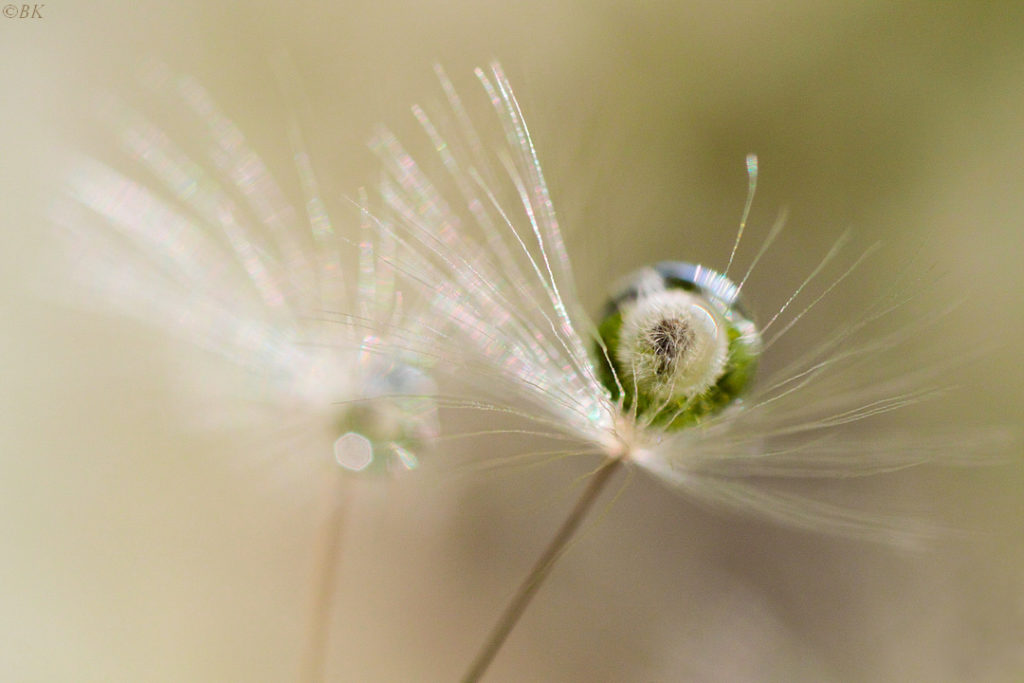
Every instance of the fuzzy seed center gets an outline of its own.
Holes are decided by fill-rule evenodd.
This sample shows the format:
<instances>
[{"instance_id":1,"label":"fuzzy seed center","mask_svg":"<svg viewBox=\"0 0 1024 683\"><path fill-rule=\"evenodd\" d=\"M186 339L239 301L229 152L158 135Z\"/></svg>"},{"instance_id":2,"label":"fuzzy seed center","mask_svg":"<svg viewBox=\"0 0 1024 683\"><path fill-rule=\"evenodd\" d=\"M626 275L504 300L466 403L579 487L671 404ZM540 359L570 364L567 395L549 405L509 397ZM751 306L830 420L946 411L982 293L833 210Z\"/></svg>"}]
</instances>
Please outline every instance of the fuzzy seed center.
<instances>
[{"instance_id":1,"label":"fuzzy seed center","mask_svg":"<svg viewBox=\"0 0 1024 683\"><path fill-rule=\"evenodd\" d=\"M668 374L678 359L685 356L694 343L696 334L692 327L685 320L678 318L663 318L649 329L648 340L650 347L657 356L657 365L656 370L659 375Z\"/></svg>"}]
</instances>

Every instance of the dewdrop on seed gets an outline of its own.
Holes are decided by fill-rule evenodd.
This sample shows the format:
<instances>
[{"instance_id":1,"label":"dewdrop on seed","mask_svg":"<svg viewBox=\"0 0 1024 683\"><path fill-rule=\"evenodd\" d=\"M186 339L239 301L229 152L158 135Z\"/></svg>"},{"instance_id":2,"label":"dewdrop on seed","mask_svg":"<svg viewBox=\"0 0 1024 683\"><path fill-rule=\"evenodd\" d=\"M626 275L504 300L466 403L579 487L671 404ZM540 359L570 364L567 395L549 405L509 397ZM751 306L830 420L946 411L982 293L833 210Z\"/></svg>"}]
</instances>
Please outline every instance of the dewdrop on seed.
<instances>
[{"instance_id":1,"label":"dewdrop on seed","mask_svg":"<svg viewBox=\"0 0 1024 683\"><path fill-rule=\"evenodd\" d=\"M661 262L650 268L644 268L623 279L615 289L598 328L598 357L602 382L623 409L629 409L646 426L671 431L687 427L735 402L753 378L762 348L761 334L740 300L740 288L724 275L705 267L684 262ZM747 154L748 190L740 225L726 269L731 266L744 231L757 186L758 166L757 155Z\"/></svg>"},{"instance_id":2,"label":"dewdrop on seed","mask_svg":"<svg viewBox=\"0 0 1024 683\"><path fill-rule=\"evenodd\" d=\"M602 380L614 399L620 399L625 410L635 410L639 418L652 425L671 431L688 426L736 401L753 377L762 345L758 330L740 303L738 288L728 279L712 270L682 262L663 262L626 277L613 294L598 329L603 347L600 351Z\"/></svg>"}]
</instances>

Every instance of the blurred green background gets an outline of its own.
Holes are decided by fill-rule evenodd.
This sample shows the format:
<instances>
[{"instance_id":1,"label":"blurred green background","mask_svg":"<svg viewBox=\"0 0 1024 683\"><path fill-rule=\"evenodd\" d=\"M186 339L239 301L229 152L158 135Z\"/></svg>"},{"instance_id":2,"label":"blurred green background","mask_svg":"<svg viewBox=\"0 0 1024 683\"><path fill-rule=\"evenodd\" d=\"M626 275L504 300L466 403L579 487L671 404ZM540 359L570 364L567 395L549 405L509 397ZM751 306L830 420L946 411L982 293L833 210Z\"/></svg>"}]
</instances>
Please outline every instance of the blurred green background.
<instances>
[{"instance_id":1,"label":"blurred green background","mask_svg":"<svg viewBox=\"0 0 1024 683\"><path fill-rule=\"evenodd\" d=\"M779 305L845 228L855 234L853 252L881 239L886 247L857 277L869 286L845 287L812 323L827 330L915 258L929 285L913 305L927 311L966 296L936 345L997 350L952 376L959 389L927 419L1021 425L1024 373L1018 353L1024 322L1024 7L1021 3L749 2L517 2L156 3L48 1L39 20L0 19L0 194L0 510L0 666L6 680L296 680L308 638L315 564L326 509L339 487L327 465L305 455L267 459L228 434L196 434L182 424L169 391L174 365L195 355L136 323L62 307L31 295L46 250L44 208L51 202L60 151L76 141L88 100L97 90L126 88L136 62L152 55L199 79L282 176L290 172L283 122L287 109L268 64L274 51L287 50L309 99L305 117L320 167L345 193L374 175L364 141L376 121L411 131L408 104L440 97L430 66L441 61L463 91L472 87L471 67L501 59L524 105L566 230L586 305L596 311L611 279L652 261L675 257L720 266L727 259L745 193L744 154L755 151L761 158L761 183L745 253L748 259L780 208L789 208L788 228L753 282L763 315ZM1024 679L1024 479L1018 444L1004 467L949 472L911 472L864 488L929 508L938 518L976 533L917 555L705 513L640 475L571 550L496 662L491 681L1014 681ZM394 483L341 483L347 512L331 635L330 677L346 681L455 680L513 588L570 504L572 484L589 464L570 463L487 476L410 476ZM487 445L487 450L515 453L516 442ZM799 353L800 335L791 334L787 353Z\"/></svg>"}]
</instances>

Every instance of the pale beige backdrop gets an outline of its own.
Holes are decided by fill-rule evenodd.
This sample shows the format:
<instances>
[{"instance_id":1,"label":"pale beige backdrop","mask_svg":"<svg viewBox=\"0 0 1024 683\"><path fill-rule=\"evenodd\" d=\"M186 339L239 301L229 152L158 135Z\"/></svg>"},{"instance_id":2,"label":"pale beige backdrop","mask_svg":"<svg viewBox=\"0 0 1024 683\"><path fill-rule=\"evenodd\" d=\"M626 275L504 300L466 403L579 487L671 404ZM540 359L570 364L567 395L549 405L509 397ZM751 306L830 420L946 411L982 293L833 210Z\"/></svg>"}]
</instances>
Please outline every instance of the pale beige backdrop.
<instances>
[{"instance_id":1,"label":"pale beige backdrop","mask_svg":"<svg viewBox=\"0 0 1024 683\"><path fill-rule=\"evenodd\" d=\"M976 419L1021 426L1024 268L1024 14L1019 3L757 2L305 2L167 3L49 0L37 20L0 18L0 676L18 681L291 681L299 675L313 599L311 580L328 493L337 489L319 454L268 455L232 434L188 431L171 394L176 363L203 361L142 325L44 302L33 295L46 253L43 215L64 141L81 142L86 99L97 90L127 88L138 60L153 56L202 81L282 176L290 173L283 123L287 107L271 76L269 56L286 49L309 99L306 119L317 157L341 196L374 176L362 143L377 120L410 131L408 104L439 97L430 64L442 61L463 89L472 87L471 67L499 57L519 91L567 229L586 305L596 312L610 279L653 260L678 257L721 266L728 254L745 189L743 154L759 153L763 177L750 231L761 236L781 207L790 209L789 229L751 286L769 315L844 228L853 229L855 250L883 239L883 250L807 329L835 324L915 254L929 285L914 305L926 310L966 296L937 343L956 353L977 343L996 350L950 378L961 387L929 418L934 424ZM1002 469L906 473L838 495L884 494L976 533L917 555L712 515L638 475L560 565L497 661L489 681L1024 681L1024 474L1017 445ZM397 483L342 483L348 512L331 634L330 679L342 681L443 681L456 679L505 599L570 503L573 483L590 465L582 462L482 476L410 475ZM488 444L487 452L515 453L516 442ZM799 353L800 335L792 334L785 353Z\"/></svg>"}]
</instances>

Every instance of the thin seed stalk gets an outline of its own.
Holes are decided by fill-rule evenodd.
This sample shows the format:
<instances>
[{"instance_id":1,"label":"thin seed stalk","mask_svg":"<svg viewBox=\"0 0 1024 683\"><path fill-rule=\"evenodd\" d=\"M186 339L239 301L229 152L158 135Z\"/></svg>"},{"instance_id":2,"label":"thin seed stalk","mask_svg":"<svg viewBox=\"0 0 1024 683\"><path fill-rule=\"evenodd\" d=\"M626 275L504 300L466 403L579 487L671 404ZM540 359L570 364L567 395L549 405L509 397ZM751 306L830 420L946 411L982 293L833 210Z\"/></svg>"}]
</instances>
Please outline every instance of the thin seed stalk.
<instances>
[{"instance_id":1,"label":"thin seed stalk","mask_svg":"<svg viewBox=\"0 0 1024 683\"><path fill-rule=\"evenodd\" d=\"M333 477L328 485L328 510L322 533L320 552L316 568L316 591L310 623L310 632L308 649L304 659L301 680L311 683L321 683L326 680L326 667L330 618L334 612L334 600L337 590L337 575L341 557L342 537L350 506L351 493L340 473L332 472Z\"/></svg>"},{"instance_id":2,"label":"thin seed stalk","mask_svg":"<svg viewBox=\"0 0 1024 683\"><path fill-rule=\"evenodd\" d=\"M475 683L481 679L511 632L585 518L592 508L593 504L622 463L622 458L608 456L593 475L569 514L508 603L500 617L462 679L462 683Z\"/></svg>"}]
</instances>

